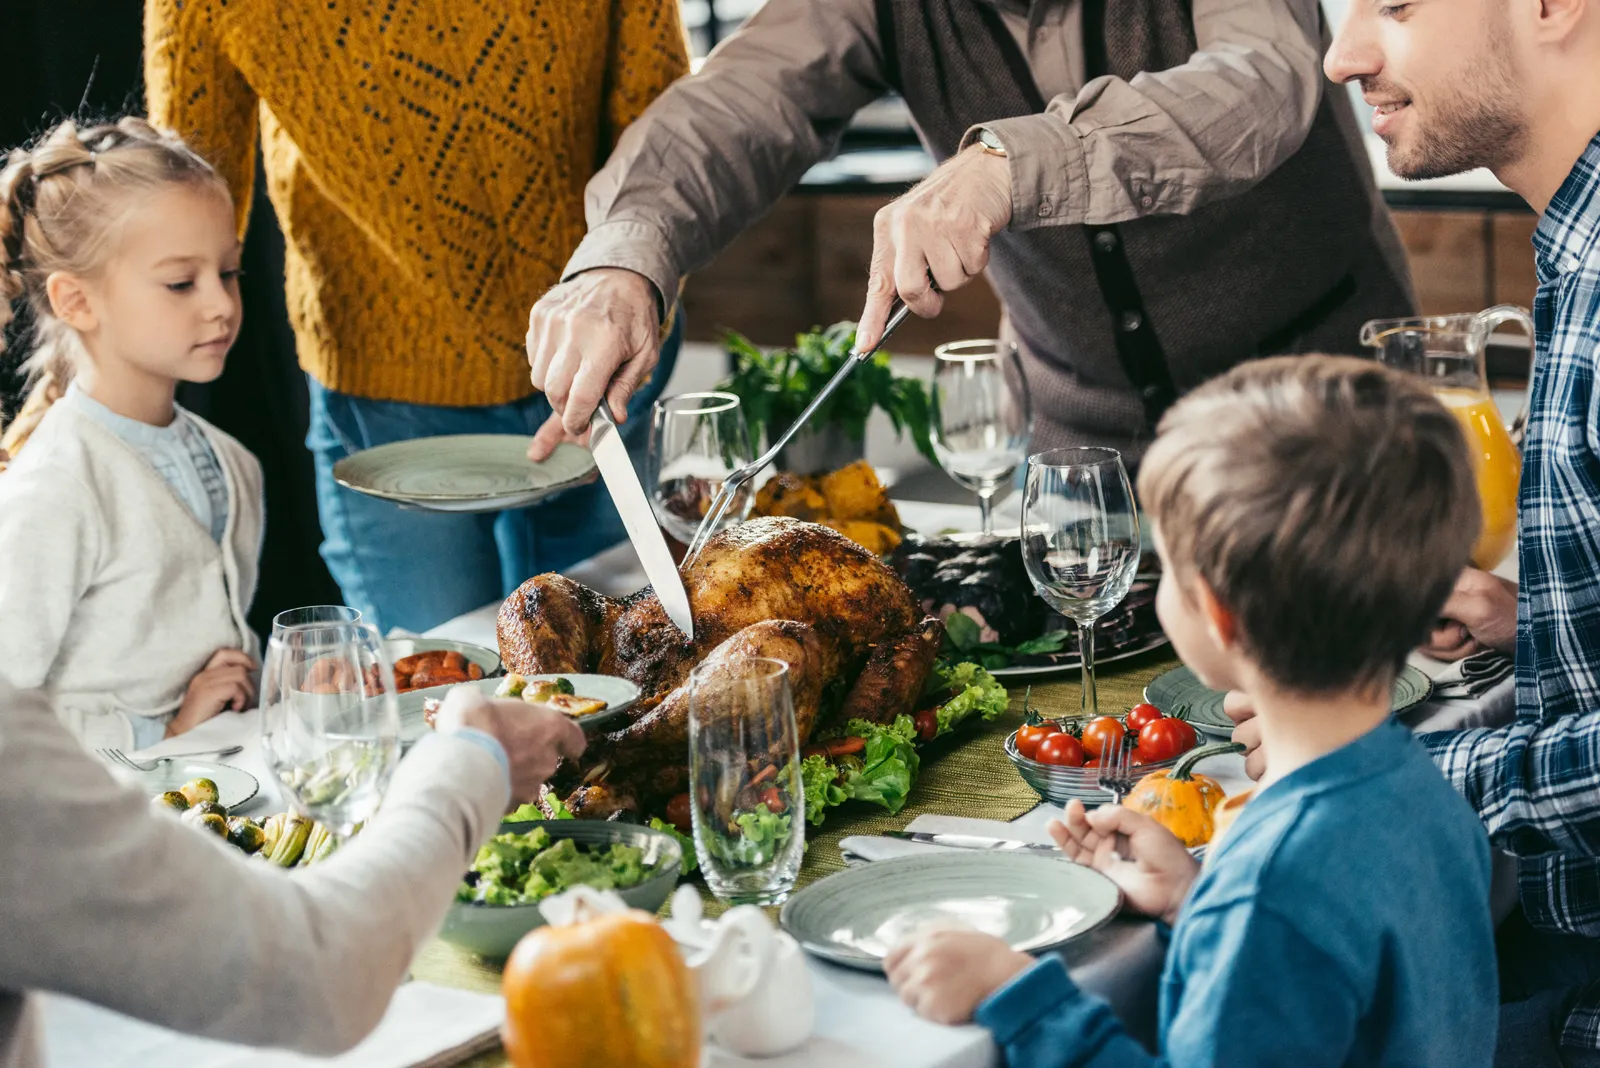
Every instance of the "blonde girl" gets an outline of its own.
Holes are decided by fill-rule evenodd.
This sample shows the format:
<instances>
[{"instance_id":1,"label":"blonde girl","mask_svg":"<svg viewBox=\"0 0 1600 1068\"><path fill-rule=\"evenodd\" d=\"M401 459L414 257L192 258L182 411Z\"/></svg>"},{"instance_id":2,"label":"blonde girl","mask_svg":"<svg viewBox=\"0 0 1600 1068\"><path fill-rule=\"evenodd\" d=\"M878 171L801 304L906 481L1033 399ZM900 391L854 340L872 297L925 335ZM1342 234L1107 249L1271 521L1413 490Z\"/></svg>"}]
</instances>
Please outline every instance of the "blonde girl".
<instances>
[{"instance_id":1,"label":"blonde girl","mask_svg":"<svg viewBox=\"0 0 1600 1068\"><path fill-rule=\"evenodd\" d=\"M240 327L239 248L230 194L209 165L179 140L137 118L104 125L59 124L30 147L11 152L0 177L0 322L22 308L32 315L36 347L28 361L34 384L25 416L0 442L11 458L0 478L0 671L19 687L49 690L59 714L87 746L138 749L190 728L226 709L241 710L253 704L256 640L244 616L255 590L263 515L259 464L237 441L174 403L177 383L215 380Z\"/></svg>"}]
</instances>

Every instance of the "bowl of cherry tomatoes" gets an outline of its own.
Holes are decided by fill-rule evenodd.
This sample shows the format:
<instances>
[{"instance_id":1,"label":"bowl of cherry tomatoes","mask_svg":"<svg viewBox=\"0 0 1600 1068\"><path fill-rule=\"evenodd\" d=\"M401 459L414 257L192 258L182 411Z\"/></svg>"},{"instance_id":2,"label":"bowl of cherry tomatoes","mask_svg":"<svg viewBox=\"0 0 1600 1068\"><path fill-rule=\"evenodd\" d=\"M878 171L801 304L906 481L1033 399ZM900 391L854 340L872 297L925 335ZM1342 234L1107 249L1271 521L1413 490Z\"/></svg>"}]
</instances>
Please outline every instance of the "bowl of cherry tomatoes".
<instances>
[{"instance_id":1,"label":"bowl of cherry tomatoes","mask_svg":"<svg viewBox=\"0 0 1600 1068\"><path fill-rule=\"evenodd\" d=\"M1182 755L1197 746L1200 740L1194 728L1184 719L1166 716L1153 705L1141 702L1121 717L1103 715L1086 721L1079 717L1046 719L1031 711L1026 723L1007 737L1004 751L1025 781L1045 798L1058 804L1074 798L1091 804L1111 801L1112 795L1097 784L1101 762L1107 752L1115 752L1115 747L1132 744L1130 759L1136 776L1174 766Z\"/></svg>"}]
</instances>

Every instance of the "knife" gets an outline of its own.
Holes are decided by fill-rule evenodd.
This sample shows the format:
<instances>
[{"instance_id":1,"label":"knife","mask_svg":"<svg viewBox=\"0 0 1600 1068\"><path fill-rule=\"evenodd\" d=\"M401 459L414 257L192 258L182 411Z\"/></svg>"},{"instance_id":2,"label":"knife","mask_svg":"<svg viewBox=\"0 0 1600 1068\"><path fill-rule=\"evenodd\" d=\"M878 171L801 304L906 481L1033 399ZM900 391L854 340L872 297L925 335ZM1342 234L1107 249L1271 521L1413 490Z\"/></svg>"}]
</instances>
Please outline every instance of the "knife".
<instances>
[{"instance_id":1,"label":"knife","mask_svg":"<svg viewBox=\"0 0 1600 1068\"><path fill-rule=\"evenodd\" d=\"M920 843L967 849L1002 851L1015 851L1061 855L1059 850L1053 845L953 833L915 832L901 830L883 832L885 836Z\"/></svg>"},{"instance_id":2,"label":"knife","mask_svg":"<svg viewBox=\"0 0 1600 1068\"><path fill-rule=\"evenodd\" d=\"M593 414L590 426L590 451L625 527L632 545L659 600L671 621L692 640L695 634L689 600L679 572L606 402L602 401Z\"/></svg>"}]
</instances>

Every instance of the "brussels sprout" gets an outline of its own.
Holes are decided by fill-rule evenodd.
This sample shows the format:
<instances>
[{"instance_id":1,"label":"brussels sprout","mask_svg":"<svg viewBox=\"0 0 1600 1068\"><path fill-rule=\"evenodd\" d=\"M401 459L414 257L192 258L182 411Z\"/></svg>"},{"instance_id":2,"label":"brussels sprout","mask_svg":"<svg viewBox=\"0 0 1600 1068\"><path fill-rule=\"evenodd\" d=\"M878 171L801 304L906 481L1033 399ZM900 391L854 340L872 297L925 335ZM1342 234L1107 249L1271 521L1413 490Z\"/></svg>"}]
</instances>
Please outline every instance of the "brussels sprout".
<instances>
[{"instance_id":1,"label":"brussels sprout","mask_svg":"<svg viewBox=\"0 0 1600 1068\"><path fill-rule=\"evenodd\" d=\"M527 683L525 677L520 674L513 672L507 674L496 688L494 696L499 697L517 697L521 696Z\"/></svg>"},{"instance_id":2,"label":"brussels sprout","mask_svg":"<svg viewBox=\"0 0 1600 1068\"><path fill-rule=\"evenodd\" d=\"M223 817L214 813L205 813L199 817L196 823L202 829L213 833L224 839L228 838L229 833L227 820Z\"/></svg>"},{"instance_id":3,"label":"brussels sprout","mask_svg":"<svg viewBox=\"0 0 1600 1068\"><path fill-rule=\"evenodd\" d=\"M203 801L191 806L192 810L197 811L202 814L215 814L221 816L225 819L229 818L229 812L225 807L214 801Z\"/></svg>"},{"instance_id":4,"label":"brussels sprout","mask_svg":"<svg viewBox=\"0 0 1600 1068\"><path fill-rule=\"evenodd\" d=\"M266 836L262 827L253 820L246 817L235 817L227 822L228 841L247 855L260 851L265 844Z\"/></svg>"},{"instance_id":5,"label":"brussels sprout","mask_svg":"<svg viewBox=\"0 0 1600 1068\"><path fill-rule=\"evenodd\" d=\"M152 805L157 808L168 808L176 812L182 813L190 807L188 799L181 793L177 791L168 791L152 799Z\"/></svg>"},{"instance_id":6,"label":"brussels sprout","mask_svg":"<svg viewBox=\"0 0 1600 1068\"><path fill-rule=\"evenodd\" d=\"M184 783L179 789L192 806L203 801L217 802L220 796L218 788L214 781L208 778L196 778Z\"/></svg>"}]
</instances>

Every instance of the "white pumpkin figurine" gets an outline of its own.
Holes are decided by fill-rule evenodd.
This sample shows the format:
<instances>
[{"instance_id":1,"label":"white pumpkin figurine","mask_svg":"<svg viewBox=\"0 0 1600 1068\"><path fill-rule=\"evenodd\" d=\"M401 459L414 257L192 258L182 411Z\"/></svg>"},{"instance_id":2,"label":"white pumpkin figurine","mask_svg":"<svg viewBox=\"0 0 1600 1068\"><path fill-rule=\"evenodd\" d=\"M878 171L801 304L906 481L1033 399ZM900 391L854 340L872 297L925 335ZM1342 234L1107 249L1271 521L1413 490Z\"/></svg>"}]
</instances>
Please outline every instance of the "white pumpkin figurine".
<instances>
[{"instance_id":1,"label":"white pumpkin figurine","mask_svg":"<svg viewBox=\"0 0 1600 1068\"><path fill-rule=\"evenodd\" d=\"M792 937L775 929L762 910L753 906L736 906L714 922L704 922L700 897L695 889L684 885L674 894L671 919L664 925L684 949L688 965L698 979L708 1038L726 1051L741 1056L773 1056L794 1050L805 1042L815 1023L811 981L802 950Z\"/></svg>"}]
</instances>

